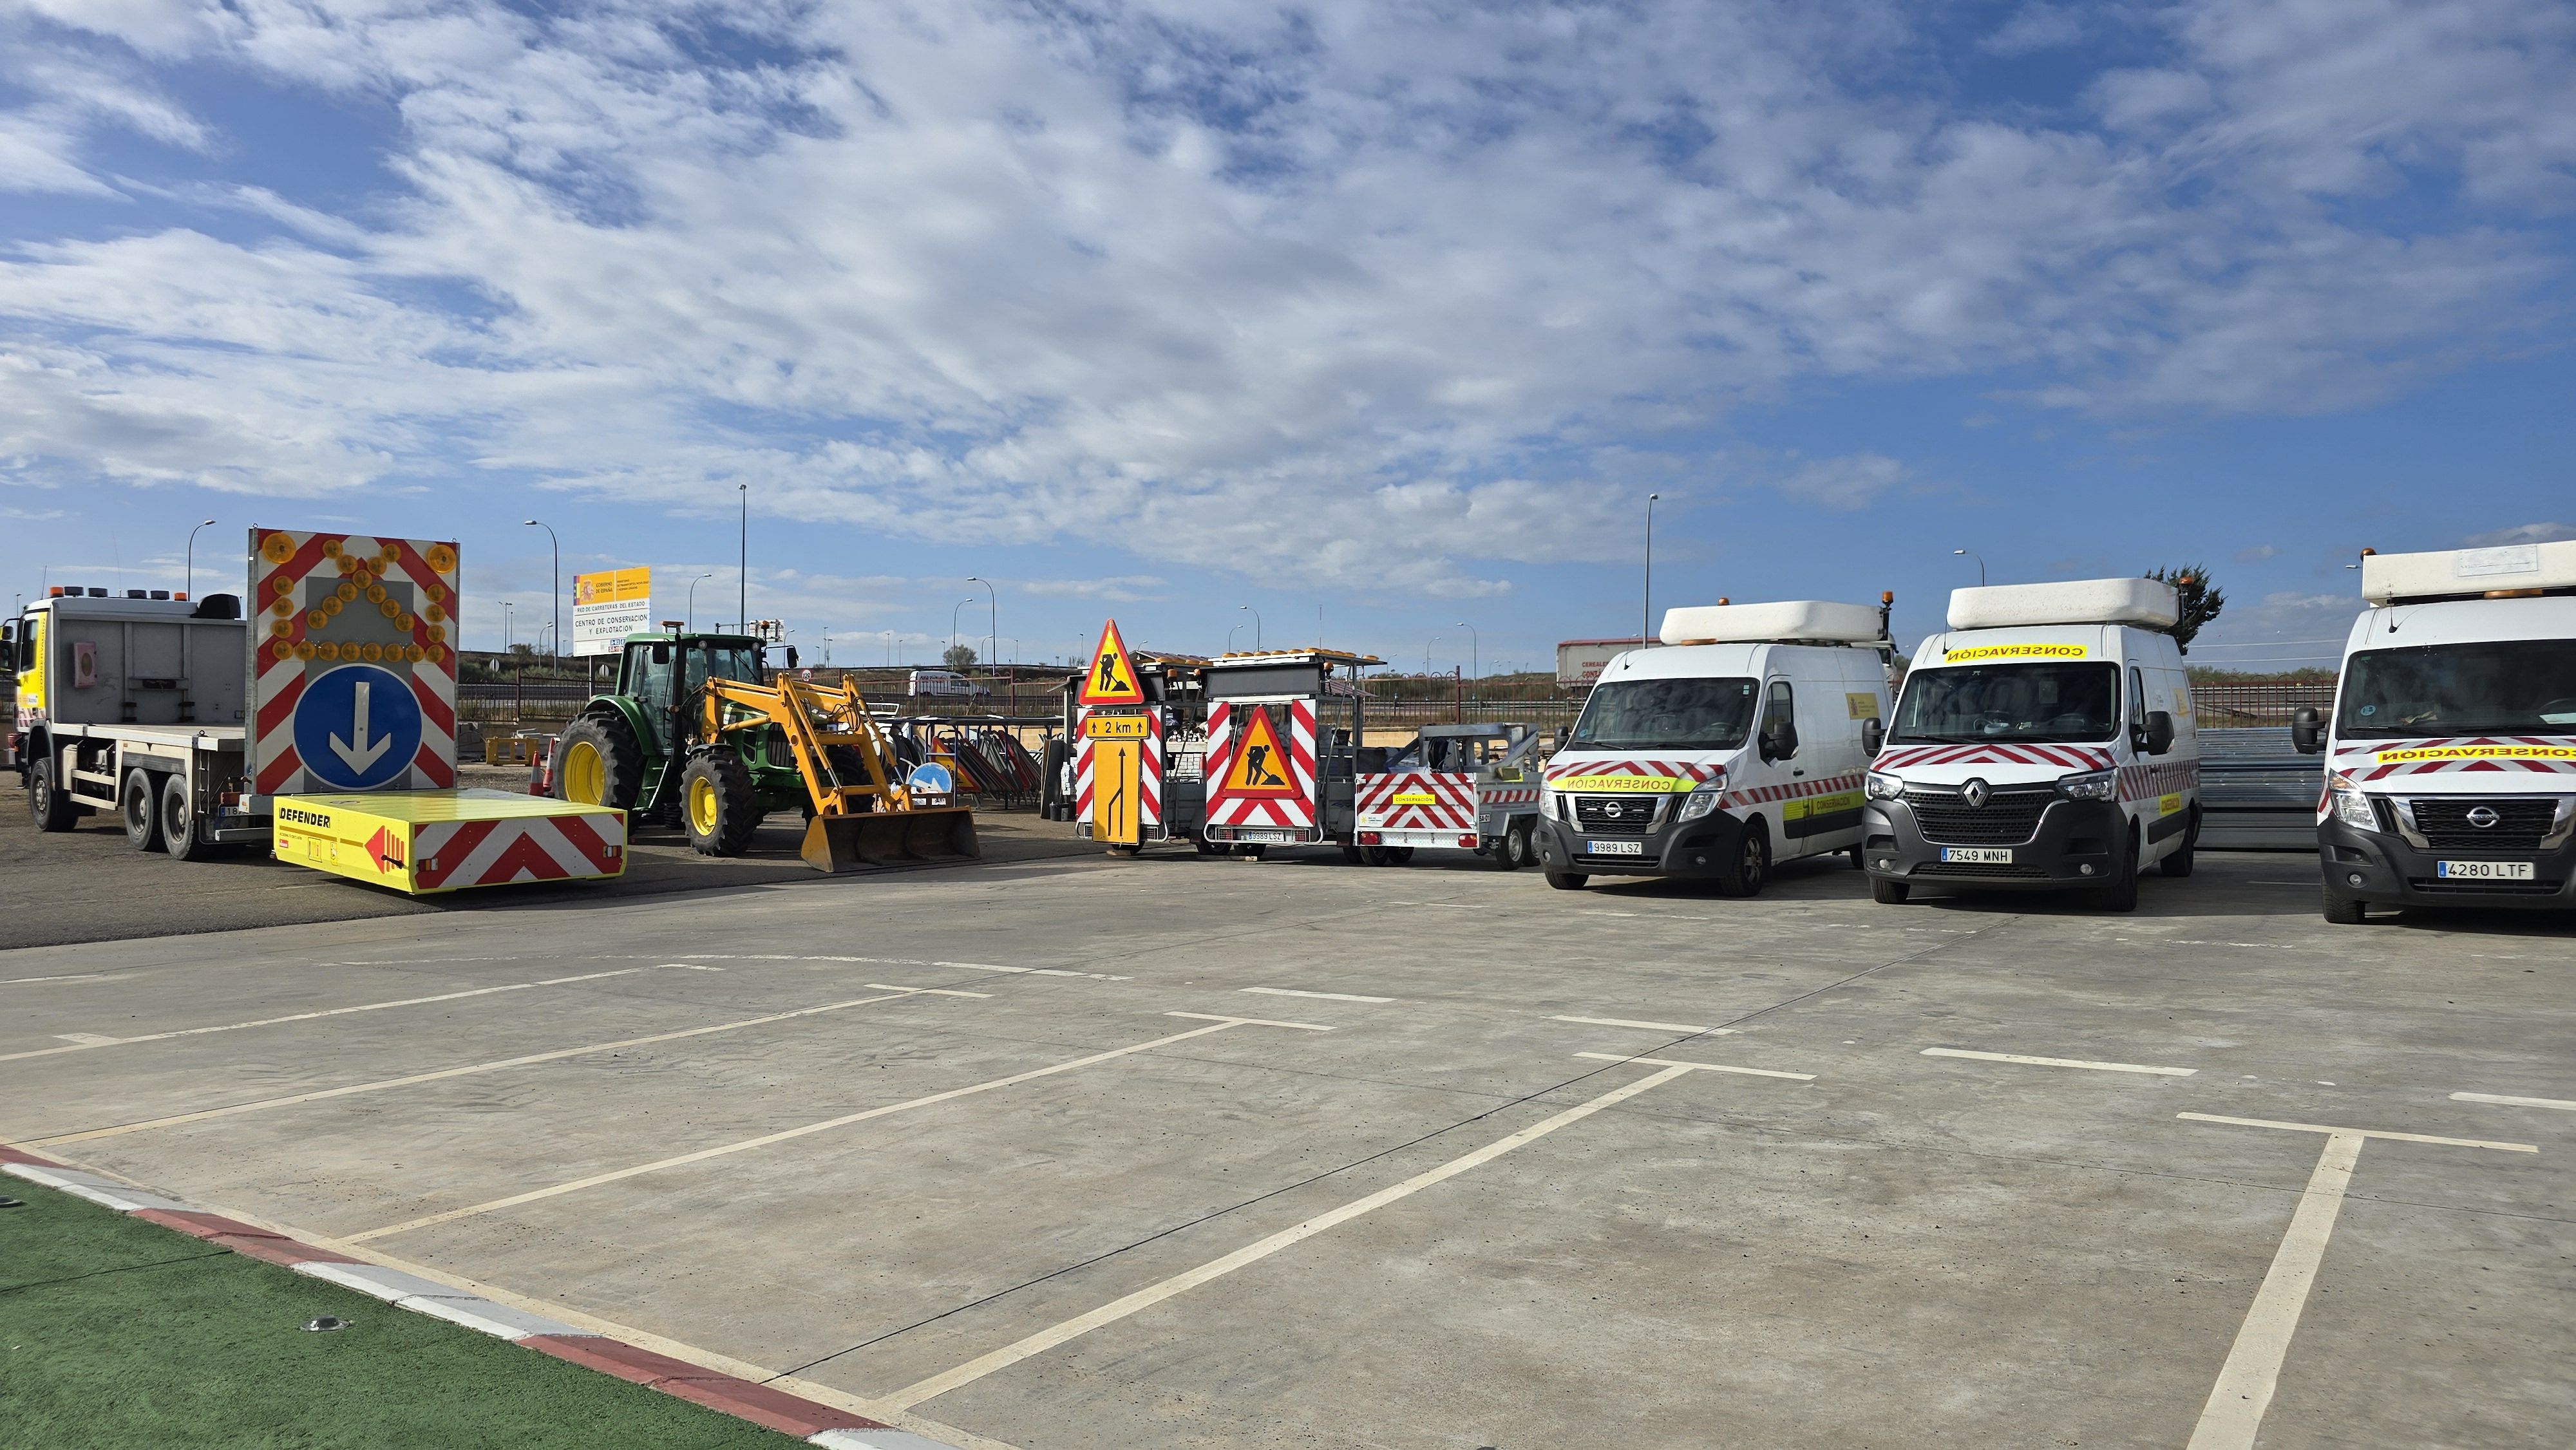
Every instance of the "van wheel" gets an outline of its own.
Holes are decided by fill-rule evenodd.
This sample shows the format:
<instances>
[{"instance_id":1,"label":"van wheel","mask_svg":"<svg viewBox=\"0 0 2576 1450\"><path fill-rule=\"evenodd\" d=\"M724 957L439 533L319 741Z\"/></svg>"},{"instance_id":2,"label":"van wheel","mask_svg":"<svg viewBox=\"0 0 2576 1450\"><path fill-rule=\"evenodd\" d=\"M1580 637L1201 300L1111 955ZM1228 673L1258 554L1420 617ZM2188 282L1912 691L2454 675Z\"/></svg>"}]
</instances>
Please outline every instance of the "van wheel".
<instances>
[{"instance_id":1,"label":"van wheel","mask_svg":"<svg viewBox=\"0 0 2576 1450\"><path fill-rule=\"evenodd\" d=\"M2111 864L2112 880L2096 890L2094 904L2099 909L2116 913L2133 912L2137 906L2139 875L2137 861L2139 850L2137 831L2133 825L2127 839L2127 849Z\"/></svg>"},{"instance_id":2,"label":"van wheel","mask_svg":"<svg viewBox=\"0 0 2576 1450\"><path fill-rule=\"evenodd\" d=\"M55 833L72 830L78 815L78 807L67 793L57 787L55 761L51 757L34 761L26 775L26 784L31 815L37 828L42 832Z\"/></svg>"},{"instance_id":3,"label":"van wheel","mask_svg":"<svg viewBox=\"0 0 2576 1450\"><path fill-rule=\"evenodd\" d=\"M185 774L172 773L166 777L161 788L159 807L164 848L175 861L202 861L214 854L216 848L199 837L193 799Z\"/></svg>"},{"instance_id":4,"label":"van wheel","mask_svg":"<svg viewBox=\"0 0 2576 1450\"><path fill-rule=\"evenodd\" d=\"M2328 886L2322 892L2322 915L2327 923L2339 925L2362 925L2367 923L2367 907L2361 899L2345 895Z\"/></svg>"},{"instance_id":5,"label":"van wheel","mask_svg":"<svg viewBox=\"0 0 2576 1450\"><path fill-rule=\"evenodd\" d=\"M120 813L128 843L137 850L150 851L159 849L163 842L160 812L160 777L140 767L133 767L126 773L119 793Z\"/></svg>"},{"instance_id":6,"label":"van wheel","mask_svg":"<svg viewBox=\"0 0 2576 1450\"><path fill-rule=\"evenodd\" d=\"M1724 896L1750 898L1758 895L1766 883L1771 858L1767 824L1762 817L1756 816L1746 820L1734 858L1714 878L1720 892Z\"/></svg>"},{"instance_id":7,"label":"van wheel","mask_svg":"<svg viewBox=\"0 0 2576 1450\"><path fill-rule=\"evenodd\" d=\"M1905 904L1910 899L1910 883L1874 878L1870 882L1873 901L1880 904Z\"/></svg>"},{"instance_id":8,"label":"van wheel","mask_svg":"<svg viewBox=\"0 0 2576 1450\"><path fill-rule=\"evenodd\" d=\"M1551 888L1568 891L1575 891L1584 889L1588 881L1588 876L1584 874L1554 871L1544 872L1544 879Z\"/></svg>"},{"instance_id":9,"label":"van wheel","mask_svg":"<svg viewBox=\"0 0 2576 1450\"><path fill-rule=\"evenodd\" d=\"M2166 878L2187 878L2193 874L2197 838L2200 832L2201 818L2199 808L2195 806L2181 846L2159 862L2159 871Z\"/></svg>"}]
</instances>

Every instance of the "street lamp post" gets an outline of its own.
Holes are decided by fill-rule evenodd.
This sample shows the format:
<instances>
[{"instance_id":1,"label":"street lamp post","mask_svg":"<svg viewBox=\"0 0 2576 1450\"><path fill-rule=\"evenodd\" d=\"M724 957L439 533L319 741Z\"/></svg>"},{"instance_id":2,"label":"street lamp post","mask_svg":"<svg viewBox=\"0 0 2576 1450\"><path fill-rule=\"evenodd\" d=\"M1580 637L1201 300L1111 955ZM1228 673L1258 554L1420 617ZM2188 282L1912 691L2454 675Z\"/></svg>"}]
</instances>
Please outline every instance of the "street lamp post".
<instances>
[{"instance_id":1,"label":"street lamp post","mask_svg":"<svg viewBox=\"0 0 2576 1450\"><path fill-rule=\"evenodd\" d=\"M1954 556L1967 556L1975 559L1979 569L1980 587L1985 587L1987 580L1986 565L1981 555L1974 551L1962 548L1952 550Z\"/></svg>"},{"instance_id":2,"label":"street lamp post","mask_svg":"<svg viewBox=\"0 0 2576 1450\"><path fill-rule=\"evenodd\" d=\"M1480 634L1474 626L1460 620L1456 626L1469 628L1471 633L1471 665L1470 678L1481 678L1481 645Z\"/></svg>"},{"instance_id":3,"label":"street lamp post","mask_svg":"<svg viewBox=\"0 0 2576 1450\"><path fill-rule=\"evenodd\" d=\"M686 629L694 633L694 590L697 583L713 577L712 572L705 572L689 581L687 588Z\"/></svg>"},{"instance_id":4,"label":"street lamp post","mask_svg":"<svg viewBox=\"0 0 2576 1450\"><path fill-rule=\"evenodd\" d=\"M1659 493L1650 493L1647 502L1645 533L1641 641L1650 645L1655 638L1651 610L1652 530L1654 505L1660 497Z\"/></svg>"},{"instance_id":5,"label":"street lamp post","mask_svg":"<svg viewBox=\"0 0 2576 1450\"><path fill-rule=\"evenodd\" d=\"M957 647L957 617L959 612L965 604L972 602L971 598L959 601L952 609L952 633L950 650L953 652Z\"/></svg>"},{"instance_id":6,"label":"street lamp post","mask_svg":"<svg viewBox=\"0 0 2576 1450\"><path fill-rule=\"evenodd\" d=\"M990 581L976 576L970 576L966 582L983 584L988 592L988 657L985 662L989 666L995 663L998 656L997 609L997 593Z\"/></svg>"},{"instance_id":7,"label":"street lamp post","mask_svg":"<svg viewBox=\"0 0 2576 1450\"><path fill-rule=\"evenodd\" d=\"M1430 662L1433 645L1442 637L1436 634L1426 639L1423 674L1426 679L1430 676L1431 672Z\"/></svg>"},{"instance_id":8,"label":"street lamp post","mask_svg":"<svg viewBox=\"0 0 2576 1450\"><path fill-rule=\"evenodd\" d=\"M189 597L193 597L193 541L196 532L204 527L213 525L217 520L210 518L192 528L188 537L185 564L185 581L183 588ZM258 604L254 600L254 613Z\"/></svg>"},{"instance_id":9,"label":"street lamp post","mask_svg":"<svg viewBox=\"0 0 2576 1450\"><path fill-rule=\"evenodd\" d=\"M514 627L514 605L512 601L502 601L504 612L504 655L511 652Z\"/></svg>"},{"instance_id":10,"label":"street lamp post","mask_svg":"<svg viewBox=\"0 0 2576 1450\"><path fill-rule=\"evenodd\" d=\"M560 623L560 555L559 542L551 526L534 519L524 520L524 525L544 528L549 535L553 561L551 578L549 622L555 627L554 641L549 657L559 657L561 648Z\"/></svg>"},{"instance_id":11,"label":"street lamp post","mask_svg":"<svg viewBox=\"0 0 2576 1450\"><path fill-rule=\"evenodd\" d=\"M1252 613L1256 631L1255 652L1262 652L1262 630L1260 612L1251 606L1239 606L1241 612Z\"/></svg>"},{"instance_id":12,"label":"street lamp post","mask_svg":"<svg viewBox=\"0 0 2576 1450\"><path fill-rule=\"evenodd\" d=\"M741 502L740 530L738 548L738 629L747 629L747 483L737 484Z\"/></svg>"}]
</instances>

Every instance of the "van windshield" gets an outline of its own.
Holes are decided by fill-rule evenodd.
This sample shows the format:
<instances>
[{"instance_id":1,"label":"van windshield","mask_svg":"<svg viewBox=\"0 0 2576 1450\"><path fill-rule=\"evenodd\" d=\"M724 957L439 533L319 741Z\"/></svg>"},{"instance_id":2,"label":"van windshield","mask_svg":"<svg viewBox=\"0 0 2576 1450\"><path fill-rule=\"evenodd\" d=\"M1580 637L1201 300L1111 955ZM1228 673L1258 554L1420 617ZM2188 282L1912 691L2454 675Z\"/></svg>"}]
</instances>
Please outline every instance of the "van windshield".
<instances>
[{"instance_id":1,"label":"van windshield","mask_svg":"<svg viewBox=\"0 0 2576 1450\"><path fill-rule=\"evenodd\" d=\"M1702 678L1621 681L1597 685L1563 749L1669 749L1714 750L1739 748L1746 742L1759 698L1759 682L1749 678Z\"/></svg>"},{"instance_id":2,"label":"van windshield","mask_svg":"<svg viewBox=\"0 0 2576 1450\"><path fill-rule=\"evenodd\" d=\"M2118 666L2107 663L2013 663L1915 670L1907 678L1887 743L1972 743L1990 741L2068 743L2105 741L2117 733Z\"/></svg>"},{"instance_id":3,"label":"van windshield","mask_svg":"<svg viewBox=\"0 0 2576 1450\"><path fill-rule=\"evenodd\" d=\"M2576 731L2576 640L2487 641L2364 651L2349 658L2340 695L2337 735L2346 738L2386 738L2435 734L2564 734Z\"/></svg>"}]
</instances>

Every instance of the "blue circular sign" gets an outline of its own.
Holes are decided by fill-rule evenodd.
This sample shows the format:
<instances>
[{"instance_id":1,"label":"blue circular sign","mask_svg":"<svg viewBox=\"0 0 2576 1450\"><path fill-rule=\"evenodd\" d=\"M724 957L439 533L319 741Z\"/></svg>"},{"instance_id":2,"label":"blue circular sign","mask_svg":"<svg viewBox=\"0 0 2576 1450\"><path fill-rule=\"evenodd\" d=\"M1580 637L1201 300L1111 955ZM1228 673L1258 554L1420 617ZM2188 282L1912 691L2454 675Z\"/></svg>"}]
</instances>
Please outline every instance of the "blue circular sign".
<instances>
[{"instance_id":1,"label":"blue circular sign","mask_svg":"<svg viewBox=\"0 0 2576 1450\"><path fill-rule=\"evenodd\" d=\"M297 753L309 777L324 787L347 790L377 789L401 777L410 767L422 744L423 722L419 704L407 679L373 664L336 666L309 681L295 706L292 731Z\"/></svg>"},{"instance_id":2,"label":"blue circular sign","mask_svg":"<svg viewBox=\"0 0 2576 1450\"><path fill-rule=\"evenodd\" d=\"M954 777L947 767L937 762L926 762L912 769L906 780L907 789L915 793L945 795L954 792Z\"/></svg>"}]
</instances>

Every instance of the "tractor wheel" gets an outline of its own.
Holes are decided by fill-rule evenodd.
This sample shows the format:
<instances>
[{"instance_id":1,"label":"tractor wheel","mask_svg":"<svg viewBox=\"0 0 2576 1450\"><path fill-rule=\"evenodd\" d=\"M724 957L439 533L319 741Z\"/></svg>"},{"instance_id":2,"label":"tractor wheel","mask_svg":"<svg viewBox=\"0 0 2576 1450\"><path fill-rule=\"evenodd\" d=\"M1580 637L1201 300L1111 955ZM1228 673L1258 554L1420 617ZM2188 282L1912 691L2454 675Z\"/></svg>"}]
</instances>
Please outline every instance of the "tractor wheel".
<instances>
[{"instance_id":1,"label":"tractor wheel","mask_svg":"<svg viewBox=\"0 0 2576 1450\"><path fill-rule=\"evenodd\" d=\"M555 746L554 797L570 802L631 810L635 805L644 769L644 752L623 717L592 715L577 720L563 731Z\"/></svg>"},{"instance_id":2,"label":"tractor wheel","mask_svg":"<svg viewBox=\"0 0 2576 1450\"><path fill-rule=\"evenodd\" d=\"M197 815L187 776L174 772L165 778L159 804L164 848L175 861L202 861L213 855L218 848L202 839L197 829Z\"/></svg>"},{"instance_id":3,"label":"tractor wheel","mask_svg":"<svg viewBox=\"0 0 2576 1450\"><path fill-rule=\"evenodd\" d=\"M60 788L56 777L57 761L50 756L34 761L25 777L31 815L38 829L47 833L70 831L74 826L80 809L69 794Z\"/></svg>"},{"instance_id":4,"label":"tractor wheel","mask_svg":"<svg viewBox=\"0 0 2576 1450\"><path fill-rule=\"evenodd\" d=\"M765 813L748 769L730 752L711 751L691 757L682 773L683 824L692 848L704 856L734 856L743 853Z\"/></svg>"},{"instance_id":5,"label":"tractor wheel","mask_svg":"<svg viewBox=\"0 0 2576 1450\"><path fill-rule=\"evenodd\" d=\"M137 766L127 771L119 793L119 803L126 839L135 849L148 852L160 849L162 845L160 805L160 775Z\"/></svg>"}]
</instances>

